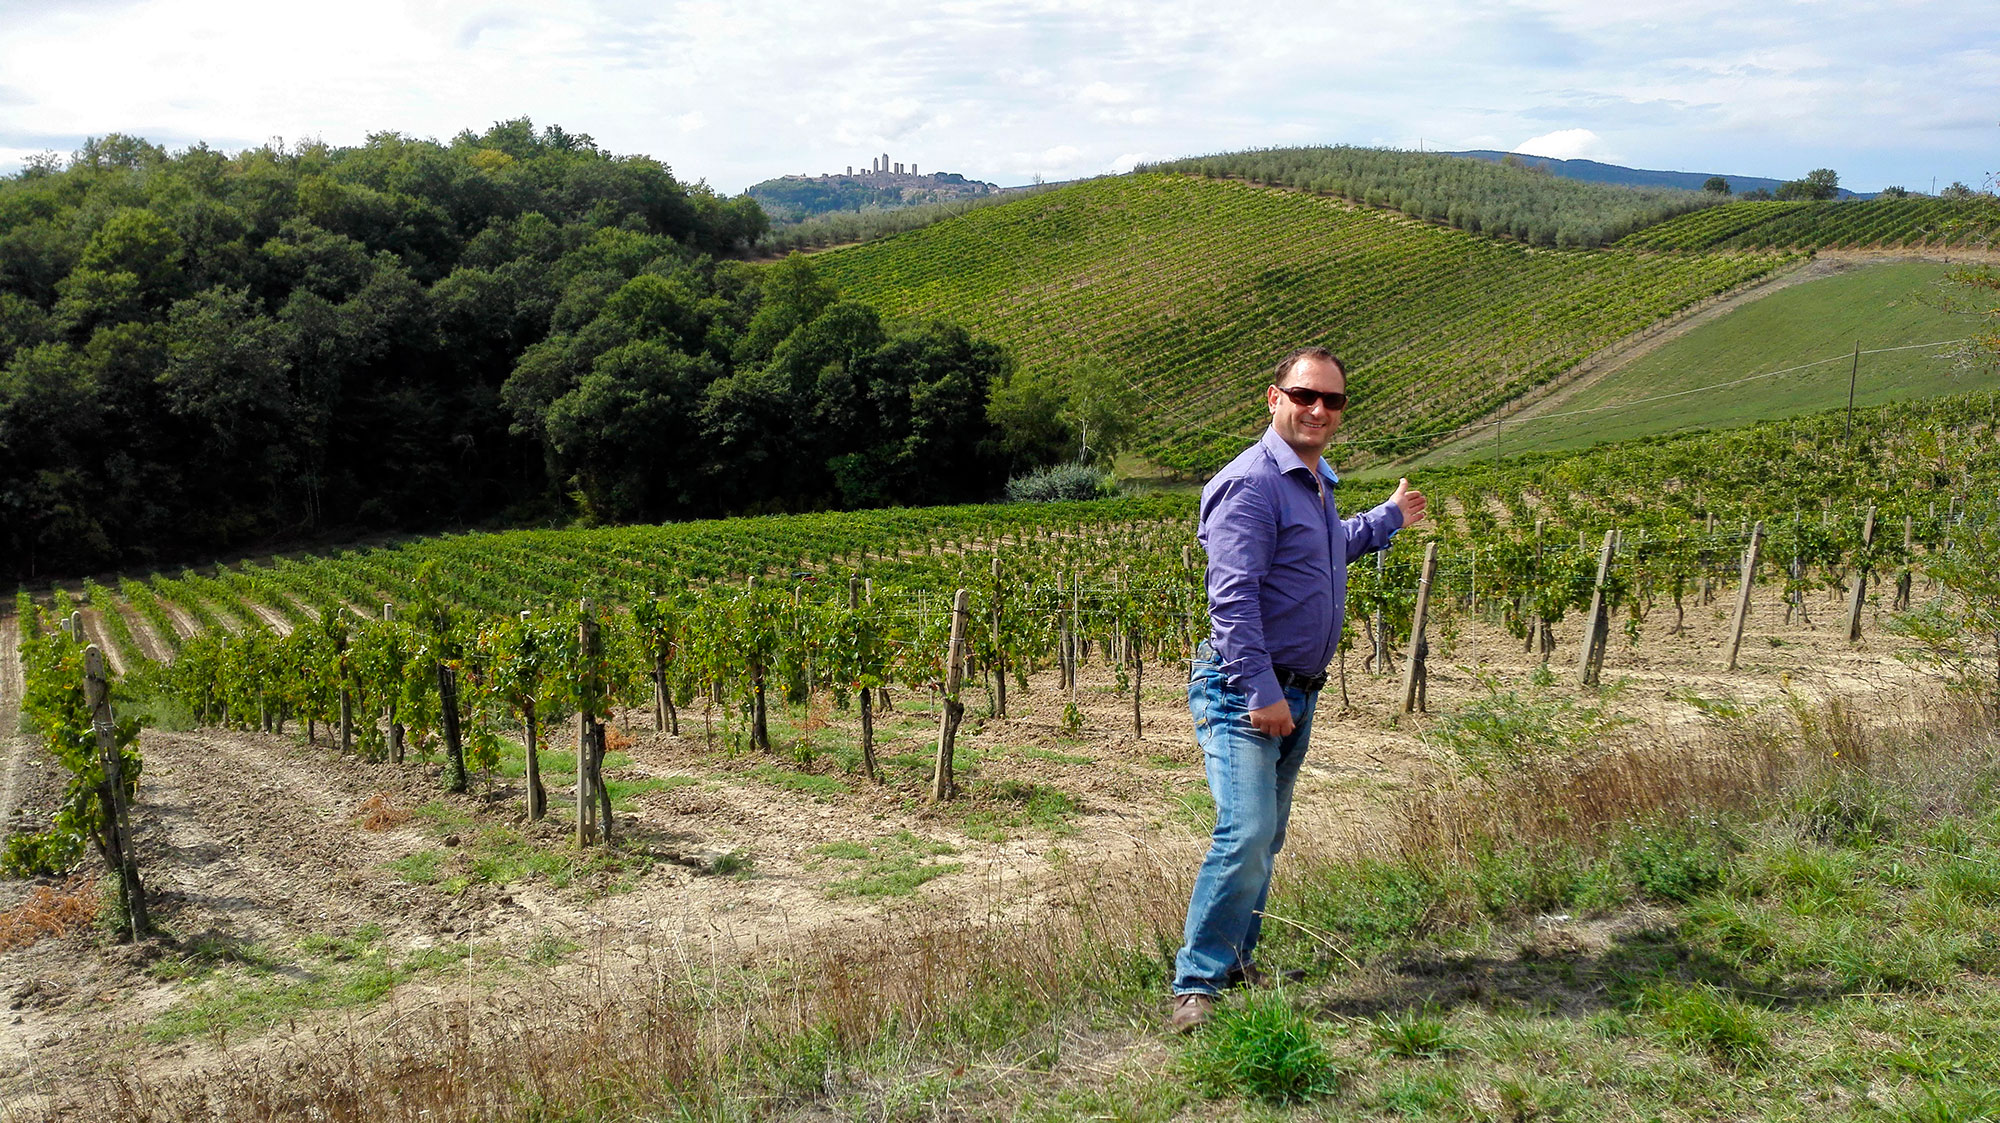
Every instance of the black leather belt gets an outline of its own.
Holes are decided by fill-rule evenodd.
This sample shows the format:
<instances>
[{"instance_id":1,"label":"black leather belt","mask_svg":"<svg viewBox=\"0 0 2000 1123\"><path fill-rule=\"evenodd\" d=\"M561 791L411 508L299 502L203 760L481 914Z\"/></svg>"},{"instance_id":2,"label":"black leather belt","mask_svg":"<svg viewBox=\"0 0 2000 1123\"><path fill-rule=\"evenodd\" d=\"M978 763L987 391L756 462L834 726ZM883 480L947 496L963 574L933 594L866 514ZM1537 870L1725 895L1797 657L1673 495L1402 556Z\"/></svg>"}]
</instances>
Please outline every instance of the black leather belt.
<instances>
[{"instance_id":1,"label":"black leather belt","mask_svg":"<svg viewBox=\"0 0 2000 1123\"><path fill-rule=\"evenodd\" d=\"M1307 675L1281 668L1273 667L1274 673L1281 687L1296 688L1309 693L1323 689L1328 679L1325 673L1314 676Z\"/></svg>"}]
</instances>

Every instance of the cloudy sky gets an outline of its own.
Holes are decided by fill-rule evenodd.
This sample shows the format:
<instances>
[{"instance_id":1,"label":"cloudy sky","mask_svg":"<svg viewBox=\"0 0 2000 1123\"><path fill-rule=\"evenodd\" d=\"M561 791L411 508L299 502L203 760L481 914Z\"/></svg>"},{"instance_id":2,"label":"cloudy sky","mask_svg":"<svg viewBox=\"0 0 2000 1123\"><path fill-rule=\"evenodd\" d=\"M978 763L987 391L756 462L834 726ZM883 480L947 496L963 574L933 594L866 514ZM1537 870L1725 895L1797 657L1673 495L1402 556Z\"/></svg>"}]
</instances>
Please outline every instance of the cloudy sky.
<instances>
[{"instance_id":1,"label":"cloudy sky","mask_svg":"<svg viewBox=\"0 0 2000 1123\"><path fill-rule=\"evenodd\" d=\"M1271 145L1338 143L1438 149L1499 148L1653 168L1788 178L1831 166L1853 190L1984 182L2000 165L2000 5L1951 1L1660 0L1644 18L1619 18L1603 0L1244 3L1098 0L784 0L527 3L219 0L0 0L0 173L45 150L67 155L87 137L125 131L176 149L199 140L230 151L276 138L352 144L379 130L442 138L518 116L588 134L614 153L646 153L727 193L776 174L839 171L877 155L1008 185L1123 170L1140 160Z\"/></svg>"}]
</instances>

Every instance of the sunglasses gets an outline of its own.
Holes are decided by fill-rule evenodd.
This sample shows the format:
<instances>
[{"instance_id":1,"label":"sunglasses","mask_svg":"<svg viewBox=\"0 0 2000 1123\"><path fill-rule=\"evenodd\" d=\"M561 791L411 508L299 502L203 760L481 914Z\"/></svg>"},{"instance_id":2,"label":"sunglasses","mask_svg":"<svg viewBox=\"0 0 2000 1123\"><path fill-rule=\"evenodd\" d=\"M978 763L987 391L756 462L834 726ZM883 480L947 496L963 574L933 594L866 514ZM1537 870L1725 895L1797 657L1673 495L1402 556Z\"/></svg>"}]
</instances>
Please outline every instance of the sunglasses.
<instances>
[{"instance_id":1,"label":"sunglasses","mask_svg":"<svg viewBox=\"0 0 2000 1123\"><path fill-rule=\"evenodd\" d=\"M1302 408L1311 408L1315 402L1322 402L1328 411L1335 412L1343 411L1348 401L1347 395L1340 391L1332 392L1320 391L1299 387L1275 387L1294 403Z\"/></svg>"}]
</instances>

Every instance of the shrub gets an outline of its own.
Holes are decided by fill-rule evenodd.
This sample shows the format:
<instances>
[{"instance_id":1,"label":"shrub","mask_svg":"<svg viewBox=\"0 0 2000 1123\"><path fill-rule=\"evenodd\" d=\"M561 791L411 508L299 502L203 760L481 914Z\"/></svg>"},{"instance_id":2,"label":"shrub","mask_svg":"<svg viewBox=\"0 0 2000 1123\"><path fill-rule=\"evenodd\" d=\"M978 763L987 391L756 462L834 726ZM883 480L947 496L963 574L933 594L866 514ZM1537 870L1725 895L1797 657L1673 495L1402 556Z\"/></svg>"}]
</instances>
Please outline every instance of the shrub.
<instances>
[{"instance_id":1,"label":"shrub","mask_svg":"<svg viewBox=\"0 0 2000 1123\"><path fill-rule=\"evenodd\" d=\"M1006 497L1011 502L1043 502L1087 500L1114 496L1117 488L1111 476L1087 465L1059 464L1035 470L1010 479L1006 486Z\"/></svg>"}]
</instances>

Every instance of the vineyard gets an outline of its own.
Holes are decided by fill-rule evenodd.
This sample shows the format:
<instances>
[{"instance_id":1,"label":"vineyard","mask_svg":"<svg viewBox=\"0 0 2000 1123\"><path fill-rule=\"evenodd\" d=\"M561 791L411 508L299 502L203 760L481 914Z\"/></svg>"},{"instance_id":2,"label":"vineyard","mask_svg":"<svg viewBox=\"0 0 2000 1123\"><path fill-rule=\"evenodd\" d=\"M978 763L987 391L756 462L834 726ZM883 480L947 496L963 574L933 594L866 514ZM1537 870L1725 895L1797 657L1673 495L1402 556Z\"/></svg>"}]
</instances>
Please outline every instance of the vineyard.
<instances>
[{"instance_id":1,"label":"vineyard","mask_svg":"<svg viewBox=\"0 0 2000 1123\"><path fill-rule=\"evenodd\" d=\"M1878 198L1870 200L1742 201L1681 215L1622 237L1615 245L1622 249L1701 251L1732 250L1810 250L1832 248L1911 247L1988 247L2000 232L2000 203L1987 196L1963 200L1928 198Z\"/></svg>"},{"instance_id":2,"label":"vineyard","mask_svg":"<svg viewBox=\"0 0 2000 1123\"><path fill-rule=\"evenodd\" d=\"M30 703L79 665L86 640L108 654L118 703L191 729L146 731L132 759L140 849L166 925L219 915L266 941L198 974L206 989L148 982L147 1049L284 1024L283 1001L363 1002L257 974L255 955L279 955L314 979L365 969L376 994L437 986L489 955L488 971L559 969L593 938L647 945L664 908L694 908L697 927L728 923L744 953L796 925L846 932L910 896L948 910L982 877L1016 887L964 907L1013 913L1078 856L1123 854L1137 831L1178 853L1200 836L1199 778L1178 697L1188 651L1206 629L1190 497L757 518L651 527L458 535L387 548L21 590L0 625L0 646L28 660ZM1955 640L1969 553L1990 538L2000 475L2000 396L1980 394L1840 415L1427 473L1434 521L1351 575L1348 643L1322 706L1327 754L1307 779L1322 831L1373 823L1375 789L1342 787L1350 775L1390 784L1426 759L1424 709L1443 717L1531 682L1647 713L1666 723L1817 689L1900 692L1911 679L1887 653L1907 649L1985 691L1991 656ZM60 869L66 857L14 834L10 859ZM270 900L271 916L214 911L244 898ZM214 997L226 978L245 979L255 1002ZM1635 679L1646 697L1621 700L1617 682ZM1379 500L1344 488L1347 511ZM643 954L615 971L654 971Z\"/></svg>"},{"instance_id":3,"label":"vineyard","mask_svg":"<svg viewBox=\"0 0 2000 1123\"><path fill-rule=\"evenodd\" d=\"M1345 426L1351 437L1392 450L1421 443L1423 433L1476 419L1501 402L1568 370L1593 351L1695 303L1788 265L1784 255L1661 255L1528 249L1317 196L1186 176L1151 174L1089 182L977 211L943 224L818 257L823 277L894 318L949 315L977 334L1002 341L1023 367L1053 370L1093 357L1111 365L1156 407L1147 411L1140 450L1165 465L1194 472L1219 466L1262 424L1264 363L1305 340L1329 339L1352 365L1356 401Z\"/></svg>"},{"instance_id":4,"label":"vineyard","mask_svg":"<svg viewBox=\"0 0 2000 1123\"><path fill-rule=\"evenodd\" d=\"M501 738L542 739L557 723L638 708L663 730L697 707L707 734L769 750L767 711L775 694L797 704L823 694L845 707L891 687L925 696L945 691L954 667L970 668L997 715L1034 672L1056 667L1074 700L1078 664L1092 648L1110 660L1135 709L1148 663L1171 675L1206 629L1190 496L780 517L648 527L454 536L328 558L257 563L18 595L15 615L25 643L52 633L72 616L125 676L155 675L199 723L284 733L291 725L337 730L342 748L375 759L448 751L454 788L496 765ZM1865 411L1848 434L1840 414L1633 445L1440 470L1424 479L1439 514L1423 534L1440 548L1431 626L1450 631L1460 613L1512 628L1547 653L1554 625L1592 604L1600 538L1619 538L1608 603L1630 612L1634 631L1663 596L1683 616L1690 596L1737 580L1752 522L1768 535L1753 575L1777 582L1803 615L1806 590L1848 588L1856 571L1906 575L1948 547L1954 525L1989 508L2000 476L2000 400L1987 394ZM1420 556L1409 546L1354 571L1349 599L1370 666L1386 666L1409 638ZM865 736L861 766L876 771Z\"/></svg>"}]
</instances>

